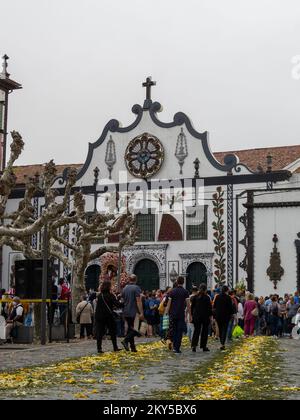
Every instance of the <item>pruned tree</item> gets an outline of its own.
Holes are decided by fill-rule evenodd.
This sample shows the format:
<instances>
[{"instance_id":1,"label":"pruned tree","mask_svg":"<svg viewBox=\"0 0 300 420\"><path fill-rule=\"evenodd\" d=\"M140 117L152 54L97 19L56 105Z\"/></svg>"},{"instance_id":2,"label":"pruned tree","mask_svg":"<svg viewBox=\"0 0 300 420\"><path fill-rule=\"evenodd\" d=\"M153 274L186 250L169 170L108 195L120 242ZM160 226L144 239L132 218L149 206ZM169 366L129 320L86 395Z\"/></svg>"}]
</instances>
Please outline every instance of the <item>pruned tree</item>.
<instances>
[{"instance_id":1,"label":"pruned tree","mask_svg":"<svg viewBox=\"0 0 300 420\"><path fill-rule=\"evenodd\" d=\"M13 131L10 157L7 165L0 178L0 246L6 245L15 250L22 252L26 258L35 259L42 258L43 250L32 249L32 235L42 231L46 225L48 230L48 255L60 261L72 271L73 287L73 300L74 304L78 303L81 294L84 290L84 273L89 261L99 257L106 252L118 252L120 247L133 244L137 234L134 218L130 212L117 216L113 214L95 214L89 218L86 209L86 203L82 193L77 191L73 194L73 188L76 182L77 170L70 168L68 172L63 196L59 196L58 192L52 187L58 173L55 164L52 160L44 166L43 173L27 179L25 189L24 197L20 202L17 210L11 213L6 213L6 208L9 196L16 184L16 177L14 173L13 165L20 155L24 146L22 138L18 132ZM104 245L92 252L92 244L110 237L112 235L119 235L120 239L118 246ZM32 201L36 195L44 196L45 206L41 215L35 219ZM75 233L70 241L68 233L71 229ZM69 214L66 213L70 202L72 210ZM69 256L65 255L64 248L69 250Z\"/></svg>"}]
</instances>

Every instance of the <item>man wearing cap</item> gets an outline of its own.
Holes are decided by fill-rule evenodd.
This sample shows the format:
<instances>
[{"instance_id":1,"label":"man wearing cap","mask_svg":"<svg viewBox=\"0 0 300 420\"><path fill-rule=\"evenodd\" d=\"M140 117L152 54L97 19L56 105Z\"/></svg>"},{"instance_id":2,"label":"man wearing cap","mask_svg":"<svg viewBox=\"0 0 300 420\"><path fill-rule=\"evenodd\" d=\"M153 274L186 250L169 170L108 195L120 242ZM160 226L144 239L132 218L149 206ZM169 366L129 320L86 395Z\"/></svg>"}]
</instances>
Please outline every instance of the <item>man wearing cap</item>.
<instances>
[{"instance_id":1,"label":"man wearing cap","mask_svg":"<svg viewBox=\"0 0 300 420\"><path fill-rule=\"evenodd\" d=\"M10 335L12 330L15 326L19 326L23 325L24 319L24 311L23 307L20 302L20 298L18 297L14 297L13 302L13 309L8 317L6 321L6 329L5 327L6 334L6 338L7 342L11 342Z\"/></svg>"}]
</instances>

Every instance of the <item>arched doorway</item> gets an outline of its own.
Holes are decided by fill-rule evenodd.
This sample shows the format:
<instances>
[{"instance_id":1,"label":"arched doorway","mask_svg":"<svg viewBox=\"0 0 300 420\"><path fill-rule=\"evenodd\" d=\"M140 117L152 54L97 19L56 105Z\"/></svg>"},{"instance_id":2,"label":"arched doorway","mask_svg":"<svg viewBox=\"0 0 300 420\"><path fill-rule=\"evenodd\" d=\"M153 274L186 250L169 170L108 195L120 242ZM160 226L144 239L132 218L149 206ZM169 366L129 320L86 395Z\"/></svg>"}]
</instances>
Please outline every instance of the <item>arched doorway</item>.
<instances>
[{"instance_id":1,"label":"arched doorway","mask_svg":"<svg viewBox=\"0 0 300 420\"><path fill-rule=\"evenodd\" d=\"M159 283L159 271L157 266L155 262L149 259L141 259L136 265L134 269L134 274L137 275L138 280L137 283L142 290L146 290L151 291L155 289L159 289L160 284Z\"/></svg>"},{"instance_id":2,"label":"arched doorway","mask_svg":"<svg viewBox=\"0 0 300 420\"><path fill-rule=\"evenodd\" d=\"M95 264L88 266L85 272L85 285L86 291L93 290L97 291L99 286L99 279L101 271L101 269L99 265Z\"/></svg>"},{"instance_id":3,"label":"arched doorway","mask_svg":"<svg viewBox=\"0 0 300 420\"><path fill-rule=\"evenodd\" d=\"M202 283L208 284L207 283L207 270L204 264L200 262L194 262L189 265L187 269L186 286L187 290L191 290L194 285L198 287Z\"/></svg>"}]
</instances>

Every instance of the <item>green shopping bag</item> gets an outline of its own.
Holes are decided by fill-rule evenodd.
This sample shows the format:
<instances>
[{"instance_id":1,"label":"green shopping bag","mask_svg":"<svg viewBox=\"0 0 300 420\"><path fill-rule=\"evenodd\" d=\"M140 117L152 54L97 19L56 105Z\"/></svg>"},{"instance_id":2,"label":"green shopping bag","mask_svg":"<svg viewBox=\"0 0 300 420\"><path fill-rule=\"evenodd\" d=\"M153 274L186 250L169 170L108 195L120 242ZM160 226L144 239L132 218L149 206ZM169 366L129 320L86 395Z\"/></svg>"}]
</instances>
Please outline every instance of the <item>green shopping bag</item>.
<instances>
[{"instance_id":1,"label":"green shopping bag","mask_svg":"<svg viewBox=\"0 0 300 420\"><path fill-rule=\"evenodd\" d=\"M232 335L233 338L238 338L244 335L244 330L238 325L236 325L233 330Z\"/></svg>"},{"instance_id":2,"label":"green shopping bag","mask_svg":"<svg viewBox=\"0 0 300 420\"><path fill-rule=\"evenodd\" d=\"M162 329L164 330L168 330L169 328L169 315L165 315L163 316L162 325Z\"/></svg>"}]
</instances>

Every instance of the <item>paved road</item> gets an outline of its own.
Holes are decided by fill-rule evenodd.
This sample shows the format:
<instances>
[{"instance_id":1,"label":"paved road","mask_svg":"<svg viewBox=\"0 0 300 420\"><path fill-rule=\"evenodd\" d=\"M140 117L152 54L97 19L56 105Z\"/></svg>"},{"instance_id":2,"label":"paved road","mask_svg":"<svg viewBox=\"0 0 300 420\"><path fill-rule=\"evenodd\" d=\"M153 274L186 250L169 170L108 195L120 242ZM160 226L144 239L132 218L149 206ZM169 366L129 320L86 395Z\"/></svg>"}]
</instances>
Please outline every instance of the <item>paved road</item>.
<instances>
[{"instance_id":1,"label":"paved road","mask_svg":"<svg viewBox=\"0 0 300 420\"><path fill-rule=\"evenodd\" d=\"M183 348L183 354L179 356L170 353L163 347L159 350L152 353L152 357L146 357L135 364L133 360L127 357L125 351L122 363L122 369L110 367L112 378L116 383L108 386L103 383L105 377L103 369L95 369L87 373L78 371L74 372L75 384L63 383L53 386L31 390L26 390L25 394L17 395L12 392L4 392L0 398L5 399L77 399L79 394L88 399L102 399L117 400L140 399L149 398L155 392L159 399L159 394L169 390L176 383L181 385L180 376L190 372L197 365L208 362L219 354L219 343L211 338L209 342L210 353L197 352L196 354L192 353L188 345ZM49 365L70 358L76 358L95 354L96 344L94 340L87 340L73 342L68 344L64 343L47 345L44 347L38 346L0 346L0 370L5 371L27 366ZM278 340L281 359L279 381L275 386L279 388L298 388L295 392L291 391L284 394L286 399L300 399L300 341L284 339ZM107 340L104 344L104 350L111 350L111 342ZM16 351L16 347L24 349ZM139 339L140 343L146 339Z\"/></svg>"},{"instance_id":2,"label":"paved road","mask_svg":"<svg viewBox=\"0 0 300 420\"><path fill-rule=\"evenodd\" d=\"M79 394L83 394L89 399L100 399L121 400L149 398L153 392L160 392L167 391L174 382L174 376L190 371L197 364L207 361L218 352L219 343L211 339L210 346L212 350L209 354L199 350L197 353L192 353L188 345L182 348L183 354L178 356L167 350L162 344L159 349L147 355L136 364L130 357L135 357L133 353L128 358L126 352L121 364L122 368L110 369L112 377L108 377L117 383L109 386L103 383L106 369L95 369L87 373L76 371L72 373L72 377L76 379L76 384L61 383L57 386L34 389L25 389L23 394L16 394L13 390L8 392L2 391L0 399L77 399ZM6 359L6 367L14 368L47 364L64 359L95 354L95 343L89 341L79 342L80 343L48 345L46 351L39 346L28 350L12 350L12 352L0 351L0 357ZM107 341L104 347L111 349L111 342ZM0 365L3 371L3 361ZM86 383L83 381L91 381Z\"/></svg>"},{"instance_id":3,"label":"paved road","mask_svg":"<svg viewBox=\"0 0 300 420\"><path fill-rule=\"evenodd\" d=\"M284 387L294 387L298 388L297 392L287 393L287 399L293 399L300 400L300 391L299 393L300 385L300 340L289 339L279 340L279 348L281 352L282 362L280 379L281 377L280 385Z\"/></svg>"},{"instance_id":4,"label":"paved road","mask_svg":"<svg viewBox=\"0 0 300 420\"><path fill-rule=\"evenodd\" d=\"M45 365L58 362L70 358L75 358L92 355L97 353L96 344L95 340L86 340L71 340L70 343L56 343L46 344L45 346L37 345L5 344L0 346L0 371L7 371L24 367ZM112 351L112 344L110 340L103 340L103 347L104 351ZM146 341L141 338L136 340L137 343ZM120 342L118 347L122 348ZM146 342L154 341L149 339Z\"/></svg>"}]
</instances>

